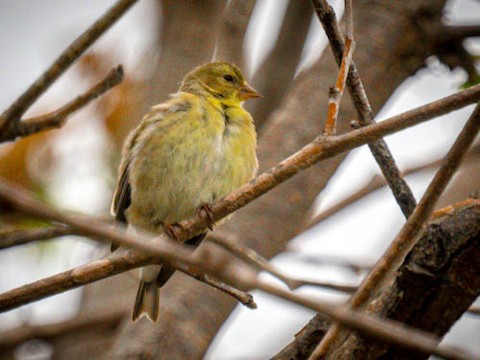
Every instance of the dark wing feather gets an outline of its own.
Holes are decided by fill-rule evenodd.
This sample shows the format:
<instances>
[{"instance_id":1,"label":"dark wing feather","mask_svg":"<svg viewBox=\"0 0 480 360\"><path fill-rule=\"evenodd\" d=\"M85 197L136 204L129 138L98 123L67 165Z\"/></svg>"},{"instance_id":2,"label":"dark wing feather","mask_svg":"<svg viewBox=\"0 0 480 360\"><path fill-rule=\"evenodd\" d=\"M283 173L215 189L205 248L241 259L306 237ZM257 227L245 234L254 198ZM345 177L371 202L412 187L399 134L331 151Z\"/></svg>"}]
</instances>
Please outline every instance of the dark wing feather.
<instances>
[{"instance_id":1,"label":"dark wing feather","mask_svg":"<svg viewBox=\"0 0 480 360\"><path fill-rule=\"evenodd\" d=\"M129 180L129 163L124 168L122 173L117 184L112 205L112 212L115 217L115 221L118 222L127 223L126 215L126 211L131 203L131 188ZM112 242L111 247L112 252L118 248L117 244Z\"/></svg>"}]
</instances>

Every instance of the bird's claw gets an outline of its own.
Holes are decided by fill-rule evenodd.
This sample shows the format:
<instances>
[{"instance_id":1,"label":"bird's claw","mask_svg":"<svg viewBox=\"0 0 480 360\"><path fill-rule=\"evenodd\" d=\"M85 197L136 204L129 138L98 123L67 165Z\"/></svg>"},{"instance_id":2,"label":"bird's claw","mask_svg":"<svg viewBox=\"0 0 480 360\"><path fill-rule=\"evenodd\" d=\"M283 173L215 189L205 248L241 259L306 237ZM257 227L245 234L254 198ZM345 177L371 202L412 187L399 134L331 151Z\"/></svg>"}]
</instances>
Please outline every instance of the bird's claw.
<instances>
[{"instance_id":1,"label":"bird's claw","mask_svg":"<svg viewBox=\"0 0 480 360\"><path fill-rule=\"evenodd\" d=\"M197 211L197 215L201 218L205 218L207 221L207 227L211 230L213 230L215 223L211 206L207 203L203 203L198 207Z\"/></svg>"},{"instance_id":2,"label":"bird's claw","mask_svg":"<svg viewBox=\"0 0 480 360\"><path fill-rule=\"evenodd\" d=\"M167 235L178 242L180 242L180 235L179 233L183 230L183 226L180 223L176 222L174 223L164 225L164 230Z\"/></svg>"}]
</instances>

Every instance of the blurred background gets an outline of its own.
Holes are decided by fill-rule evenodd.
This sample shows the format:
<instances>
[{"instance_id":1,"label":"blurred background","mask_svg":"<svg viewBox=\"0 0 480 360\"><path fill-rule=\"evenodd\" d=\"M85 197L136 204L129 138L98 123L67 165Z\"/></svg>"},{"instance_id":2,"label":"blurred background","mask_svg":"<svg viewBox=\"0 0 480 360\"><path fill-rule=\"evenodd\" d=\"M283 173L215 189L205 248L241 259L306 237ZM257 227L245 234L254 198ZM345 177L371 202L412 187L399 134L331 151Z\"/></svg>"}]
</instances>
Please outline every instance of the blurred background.
<instances>
[{"instance_id":1,"label":"blurred background","mask_svg":"<svg viewBox=\"0 0 480 360\"><path fill-rule=\"evenodd\" d=\"M54 110L91 86L117 64L123 64L126 76L121 84L73 116L63 128L0 145L0 176L35 192L40 198L58 208L107 217L114 186L121 147L125 137L151 105L165 100L168 94L175 92L183 75L196 65L215 59L234 61L245 70L252 85L265 95L263 99L247 106L255 118L261 140L259 149L262 170L275 163L270 157L262 163L264 153L277 151L279 159L300 148L301 140L293 140L292 131L299 131L301 139L314 138L324 121L328 87L334 83L336 72L330 71L330 78L322 77L321 56L327 42L309 1L268 0L246 1L173 1L141 0L116 24L36 103L26 116L37 115ZM286 237L296 236L272 259L276 265L292 276L355 285L383 252L404 223L404 219L388 188L380 187L320 221L306 232L286 231ZM4 109L35 80L65 47L115 2L111 0L0 0L0 45L4 56L0 56L0 108ZM314 313L258 292L252 292L259 308L254 311L238 306L228 318L205 355L207 359L263 359L273 355L289 342ZM456 92L467 82L474 79L471 67L454 66L434 55L425 57L422 68L397 77L387 87L390 93L379 96L383 84L366 81L378 121ZM82 264L108 254L104 247L87 239L65 236L59 239L34 243L1 251L0 292L5 291ZM439 166L435 162L447 152L473 109L469 107L389 137L387 142L400 168L411 174L406 177L418 200ZM380 173L367 147L362 147L339 159L320 187L296 188L315 194L297 218L307 225L306 216L321 214L366 186ZM100 311L85 300L101 296L102 283L67 292L0 315L0 337L19 328L64 323ZM478 188L480 171L477 145L455 178L440 205L463 199ZM0 350L0 358L31 359L68 358L57 355L55 341L30 340ZM473 0L451 0L442 5L443 22L450 25L480 24L480 2ZM467 314L458 322L445 339L480 354L480 319ZM0 212L0 230L43 226L39 221ZM337 292L306 286L298 291L320 298L343 301L347 297ZM134 291L130 285L129 296L105 318L117 325L125 304L131 304ZM287 123L283 115L304 100L307 114L296 112L296 123ZM468 38L463 43L469 54L476 57L480 54L479 38ZM357 38L358 47L390 46L377 39ZM361 75L371 71L358 49L354 56ZM265 245L258 250L269 257L278 253ZM343 11L342 1L332 2L339 16ZM377 68L386 82L390 74ZM244 216L239 214L238 223L245 225ZM309 84L307 89L298 89L301 84ZM324 93L315 94L317 87Z\"/></svg>"}]
</instances>

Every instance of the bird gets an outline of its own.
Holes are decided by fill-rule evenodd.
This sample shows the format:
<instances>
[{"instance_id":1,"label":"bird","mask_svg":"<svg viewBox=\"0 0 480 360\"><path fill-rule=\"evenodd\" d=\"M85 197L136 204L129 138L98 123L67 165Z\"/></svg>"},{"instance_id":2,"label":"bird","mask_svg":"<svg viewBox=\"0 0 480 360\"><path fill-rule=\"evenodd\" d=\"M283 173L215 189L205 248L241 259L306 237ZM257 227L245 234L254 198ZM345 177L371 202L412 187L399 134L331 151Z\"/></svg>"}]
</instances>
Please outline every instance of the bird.
<instances>
[{"instance_id":1,"label":"bird","mask_svg":"<svg viewBox=\"0 0 480 360\"><path fill-rule=\"evenodd\" d=\"M210 204L254 178L258 168L256 149L256 131L252 116L243 107L243 101L262 97L246 80L241 70L233 64L217 61L198 66L184 76L177 93L171 95L167 101L151 107L138 126L128 135L123 146L118 179L111 208L115 221L128 224L128 230L140 229L156 234L166 234L174 238L180 221L196 215L202 210L211 218ZM173 274L175 269L167 263L143 267L131 320L135 321L145 315L155 324L159 314L159 290ZM184 242L188 246L197 247L206 236L206 232ZM112 250L116 249L116 245L112 243Z\"/></svg>"}]
</instances>

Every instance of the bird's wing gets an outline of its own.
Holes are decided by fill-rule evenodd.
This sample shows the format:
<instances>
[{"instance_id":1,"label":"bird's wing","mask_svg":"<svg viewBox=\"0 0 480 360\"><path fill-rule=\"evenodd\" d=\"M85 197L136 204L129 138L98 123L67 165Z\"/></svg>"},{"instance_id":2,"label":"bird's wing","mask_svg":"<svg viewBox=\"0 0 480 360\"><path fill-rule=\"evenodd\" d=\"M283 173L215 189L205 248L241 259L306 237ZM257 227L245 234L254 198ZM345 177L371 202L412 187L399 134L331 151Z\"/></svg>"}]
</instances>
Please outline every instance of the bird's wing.
<instances>
[{"instance_id":1,"label":"bird's wing","mask_svg":"<svg viewBox=\"0 0 480 360\"><path fill-rule=\"evenodd\" d=\"M161 131L166 129L171 125L177 122L179 115L190 110L192 106L190 102L192 96L177 96L167 102L154 106L151 110L143 119L137 128L133 130L125 142L122 161L119 170L120 175L118 180L111 207L111 214L115 216L115 220L120 222L127 223L126 212L131 203L131 187L129 179L129 170L133 149L137 143L139 138L146 132L147 128L154 126Z\"/></svg>"}]
</instances>

